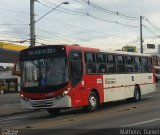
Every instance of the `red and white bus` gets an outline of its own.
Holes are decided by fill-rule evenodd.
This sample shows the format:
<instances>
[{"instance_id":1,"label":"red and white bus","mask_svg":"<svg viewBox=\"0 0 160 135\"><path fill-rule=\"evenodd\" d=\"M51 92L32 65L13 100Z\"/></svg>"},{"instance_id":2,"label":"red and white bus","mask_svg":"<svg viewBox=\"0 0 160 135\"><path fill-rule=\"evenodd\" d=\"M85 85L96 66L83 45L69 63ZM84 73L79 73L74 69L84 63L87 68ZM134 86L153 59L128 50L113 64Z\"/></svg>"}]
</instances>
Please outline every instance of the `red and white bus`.
<instances>
[{"instance_id":1,"label":"red and white bus","mask_svg":"<svg viewBox=\"0 0 160 135\"><path fill-rule=\"evenodd\" d=\"M135 101L139 101L142 95L156 91L155 82L154 69L152 65L152 57L148 54L143 54L122 52L118 51L116 52L106 51L98 49L93 48L81 47L77 45L48 45L46 46L38 46L30 48L25 49L20 52L21 86L20 96L21 98L21 103L26 107L32 109L45 109L51 114L57 113L62 109L80 107L84 106L86 108L90 111L93 111L98 108L99 105L106 102L114 101L126 99L134 99Z\"/></svg>"},{"instance_id":2,"label":"red and white bus","mask_svg":"<svg viewBox=\"0 0 160 135\"><path fill-rule=\"evenodd\" d=\"M152 56L153 65L154 65L155 78L156 82L160 82L160 56L155 54Z\"/></svg>"}]
</instances>

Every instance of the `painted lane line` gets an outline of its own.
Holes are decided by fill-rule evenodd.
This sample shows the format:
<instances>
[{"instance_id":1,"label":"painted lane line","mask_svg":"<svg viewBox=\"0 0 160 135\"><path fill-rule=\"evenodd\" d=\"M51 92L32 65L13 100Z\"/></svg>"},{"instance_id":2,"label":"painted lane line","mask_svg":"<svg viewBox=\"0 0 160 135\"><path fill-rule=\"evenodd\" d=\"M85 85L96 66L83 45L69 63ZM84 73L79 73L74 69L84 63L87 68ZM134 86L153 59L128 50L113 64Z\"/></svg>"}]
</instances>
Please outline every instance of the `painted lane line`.
<instances>
[{"instance_id":1,"label":"painted lane line","mask_svg":"<svg viewBox=\"0 0 160 135\"><path fill-rule=\"evenodd\" d=\"M14 120L12 121L8 121L0 122L4 124L8 123L20 121L18 120Z\"/></svg>"},{"instance_id":2,"label":"painted lane line","mask_svg":"<svg viewBox=\"0 0 160 135\"><path fill-rule=\"evenodd\" d=\"M158 119L154 119L150 120L137 123L127 125L123 126L120 127L129 127L139 125L153 122L158 121L160 120L160 118L156 118Z\"/></svg>"},{"instance_id":3,"label":"painted lane line","mask_svg":"<svg viewBox=\"0 0 160 135\"><path fill-rule=\"evenodd\" d=\"M41 116L43 114L33 114L31 115L21 116L8 118L4 119L1 119L0 122L11 120L18 119L20 119L28 117L37 116Z\"/></svg>"}]
</instances>

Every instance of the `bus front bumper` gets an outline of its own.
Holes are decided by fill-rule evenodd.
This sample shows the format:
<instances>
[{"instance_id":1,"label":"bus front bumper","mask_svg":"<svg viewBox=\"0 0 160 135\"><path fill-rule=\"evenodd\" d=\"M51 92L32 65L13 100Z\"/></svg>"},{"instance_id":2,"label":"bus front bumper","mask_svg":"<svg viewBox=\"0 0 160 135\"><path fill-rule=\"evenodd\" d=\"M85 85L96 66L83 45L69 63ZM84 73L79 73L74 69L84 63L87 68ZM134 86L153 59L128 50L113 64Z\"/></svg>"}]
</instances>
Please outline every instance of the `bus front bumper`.
<instances>
[{"instance_id":1,"label":"bus front bumper","mask_svg":"<svg viewBox=\"0 0 160 135\"><path fill-rule=\"evenodd\" d=\"M56 108L70 108L71 106L71 98L67 95L65 95L65 96L58 99L54 98L39 100L35 100L29 99L26 101L22 99L21 100L21 105L22 109L41 109Z\"/></svg>"}]
</instances>

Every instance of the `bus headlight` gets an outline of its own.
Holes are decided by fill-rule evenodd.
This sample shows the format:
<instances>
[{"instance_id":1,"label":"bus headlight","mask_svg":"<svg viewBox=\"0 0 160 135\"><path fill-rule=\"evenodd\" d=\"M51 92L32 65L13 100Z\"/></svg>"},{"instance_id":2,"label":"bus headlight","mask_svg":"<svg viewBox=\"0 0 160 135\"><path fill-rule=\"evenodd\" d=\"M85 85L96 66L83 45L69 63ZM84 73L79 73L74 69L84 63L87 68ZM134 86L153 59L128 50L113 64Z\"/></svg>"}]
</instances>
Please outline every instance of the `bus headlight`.
<instances>
[{"instance_id":1,"label":"bus headlight","mask_svg":"<svg viewBox=\"0 0 160 135\"><path fill-rule=\"evenodd\" d=\"M69 88L63 92L63 96L67 95L70 90L70 88Z\"/></svg>"},{"instance_id":2,"label":"bus headlight","mask_svg":"<svg viewBox=\"0 0 160 135\"><path fill-rule=\"evenodd\" d=\"M60 95L54 98L59 99L65 96L66 95L67 95L70 90L70 88L66 89L68 90L62 91L64 92Z\"/></svg>"},{"instance_id":3,"label":"bus headlight","mask_svg":"<svg viewBox=\"0 0 160 135\"><path fill-rule=\"evenodd\" d=\"M23 98L24 98L24 96L21 92L20 97Z\"/></svg>"},{"instance_id":4,"label":"bus headlight","mask_svg":"<svg viewBox=\"0 0 160 135\"><path fill-rule=\"evenodd\" d=\"M67 95L69 91L64 91L63 94L63 96Z\"/></svg>"},{"instance_id":5,"label":"bus headlight","mask_svg":"<svg viewBox=\"0 0 160 135\"><path fill-rule=\"evenodd\" d=\"M25 97L24 96L21 92L20 96L22 100L23 98L23 100L28 101L29 99Z\"/></svg>"}]
</instances>

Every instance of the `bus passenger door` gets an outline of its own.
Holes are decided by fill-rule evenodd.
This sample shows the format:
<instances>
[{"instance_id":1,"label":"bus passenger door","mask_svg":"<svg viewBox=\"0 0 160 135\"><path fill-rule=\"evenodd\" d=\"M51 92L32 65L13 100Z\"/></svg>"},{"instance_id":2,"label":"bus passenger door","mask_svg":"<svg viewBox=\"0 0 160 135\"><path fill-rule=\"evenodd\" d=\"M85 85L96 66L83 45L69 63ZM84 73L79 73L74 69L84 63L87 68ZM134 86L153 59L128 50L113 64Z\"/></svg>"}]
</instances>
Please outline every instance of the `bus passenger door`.
<instances>
[{"instance_id":1,"label":"bus passenger door","mask_svg":"<svg viewBox=\"0 0 160 135\"><path fill-rule=\"evenodd\" d=\"M69 72L71 73L69 73L71 84L73 88L72 93L72 102L73 106L78 107L78 106L82 106L83 104L83 98L82 98L84 87L82 83L83 77L83 71L82 56L82 52L80 51L71 51L70 55L70 59L69 70L70 68Z\"/></svg>"}]
</instances>

